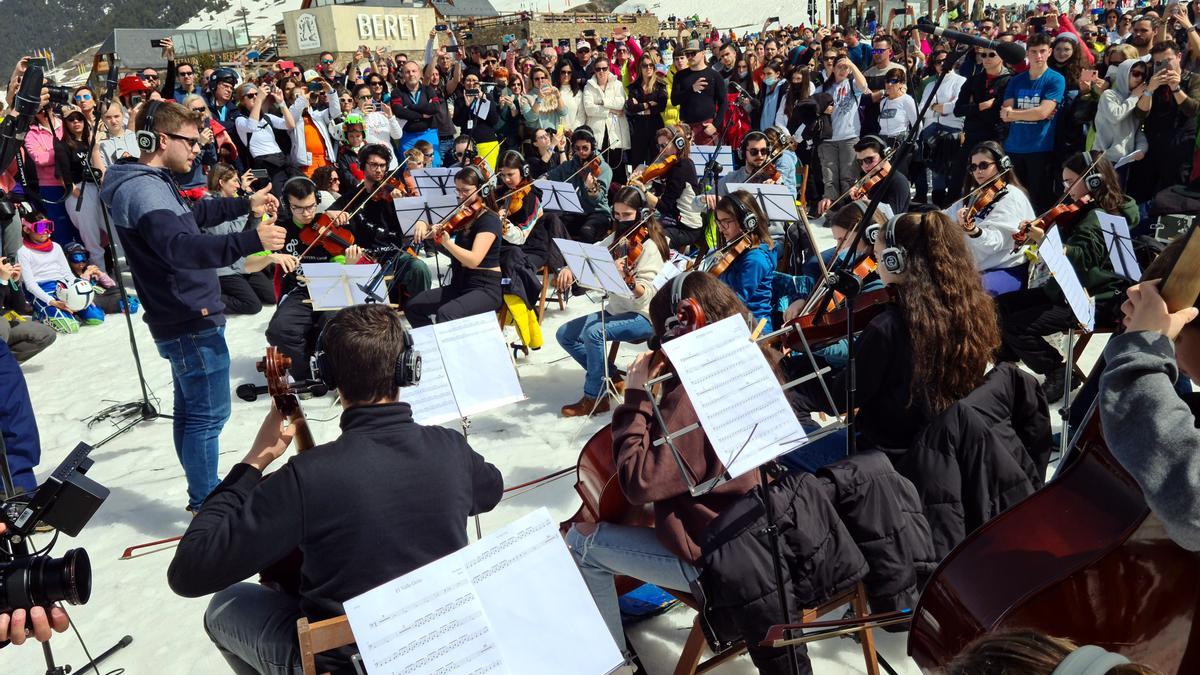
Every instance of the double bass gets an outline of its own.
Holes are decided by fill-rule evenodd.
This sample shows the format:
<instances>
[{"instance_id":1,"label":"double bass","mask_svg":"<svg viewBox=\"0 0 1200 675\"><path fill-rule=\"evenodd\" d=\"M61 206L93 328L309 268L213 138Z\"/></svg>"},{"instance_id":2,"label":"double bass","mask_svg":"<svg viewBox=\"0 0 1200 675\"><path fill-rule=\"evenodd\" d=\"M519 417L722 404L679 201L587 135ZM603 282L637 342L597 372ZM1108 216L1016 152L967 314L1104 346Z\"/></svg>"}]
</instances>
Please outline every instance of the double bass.
<instances>
[{"instance_id":1,"label":"double bass","mask_svg":"<svg viewBox=\"0 0 1200 675\"><path fill-rule=\"evenodd\" d=\"M1162 524L1150 510L1139 487L1108 449L1101 430L1097 399L1078 433L1072 460L1047 485L968 535L941 563L929 581L913 613L907 651L922 668L942 667L976 637L1005 628L1029 628L1084 644L1095 644L1166 673L1200 673L1200 554L1183 549L1168 537ZM1182 255L1163 286L1162 295L1172 313L1195 303L1200 289L1200 238L1193 227ZM1099 377L1104 365L1100 362L1089 377Z\"/></svg>"}]
</instances>

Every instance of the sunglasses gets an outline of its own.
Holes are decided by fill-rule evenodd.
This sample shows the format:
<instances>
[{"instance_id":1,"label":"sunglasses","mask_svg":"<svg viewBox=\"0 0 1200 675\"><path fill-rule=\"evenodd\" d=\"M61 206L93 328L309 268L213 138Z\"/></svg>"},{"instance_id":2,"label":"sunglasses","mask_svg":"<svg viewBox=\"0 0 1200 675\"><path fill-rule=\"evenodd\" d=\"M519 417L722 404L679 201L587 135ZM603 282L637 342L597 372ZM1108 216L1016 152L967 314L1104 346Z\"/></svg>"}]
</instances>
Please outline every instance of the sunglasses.
<instances>
[{"instance_id":1,"label":"sunglasses","mask_svg":"<svg viewBox=\"0 0 1200 675\"><path fill-rule=\"evenodd\" d=\"M177 134L164 132L164 135L174 139L182 141L188 144L192 147L199 147L200 143L199 137L190 137Z\"/></svg>"},{"instance_id":2,"label":"sunglasses","mask_svg":"<svg viewBox=\"0 0 1200 675\"><path fill-rule=\"evenodd\" d=\"M54 222L48 219L41 219L27 226L30 231L39 235L48 235L54 233Z\"/></svg>"},{"instance_id":3,"label":"sunglasses","mask_svg":"<svg viewBox=\"0 0 1200 675\"><path fill-rule=\"evenodd\" d=\"M328 60L324 59L320 62L323 64L330 64L334 63L334 60L330 59Z\"/></svg>"},{"instance_id":4,"label":"sunglasses","mask_svg":"<svg viewBox=\"0 0 1200 675\"><path fill-rule=\"evenodd\" d=\"M885 48L874 48L871 50L873 55L877 55L882 54L888 50Z\"/></svg>"},{"instance_id":5,"label":"sunglasses","mask_svg":"<svg viewBox=\"0 0 1200 675\"><path fill-rule=\"evenodd\" d=\"M971 163L967 165L968 171L973 172L977 171L981 171L989 169L994 166L995 166L995 162L987 161L983 161L977 164L975 163Z\"/></svg>"},{"instance_id":6,"label":"sunglasses","mask_svg":"<svg viewBox=\"0 0 1200 675\"><path fill-rule=\"evenodd\" d=\"M888 84L894 85L903 83L903 80L899 79L889 79L885 82Z\"/></svg>"},{"instance_id":7,"label":"sunglasses","mask_svg":"<svg viewBox=\"0 0 1200 675\"><path fill-rule=\"evenodd\" d=\"M83 94L81 95L76 95L74 98L75 101L88 101L92 100L92 94Z\"/></svg>"},{"instance_id":8,"label":"sunglasses","mask_svg":"<svg viewBox=\"0 0 1200 675\"><path fill-rule=\"evenodd\" d=\"M874 164L880 159L878 155L874 155L876 156L871 156L857 159L857 162L861 165Z\"/></svg>"},{"instance_id":9,"label":"sunglasses","mask_svg":"<svg viewBox=\"0 0 1200 675\"><path fill-rule=\"evenodd\" d=\"M184 77L193 76L195 73L192 71L181 71L176 74L180 77Z\"/></svg>"},{"instance_id":10,"label":"sunglasses","mask_svg":"<svg viewBox=\"0 0 1200 675\"><path fill-rule=\"evenodd\" d=\"M608 66L606 66L599 65L594 68L594 72L601 73L599 72L604 72L608 70Z\"/></svg>"},{"instance_id":11,"label":"sunglasses","mask_svg":"<svg viewBox=\"0 0 1200 675\"><path fill-rule=\"evenodd\" d=\"M768 154L768 148L746 148L746 154L749 155L760 156L764 156Z\"/></svg>"},{"instance_id":12,"label":"sunglasses","mask_svg":"<svg viewBox=\"0 0 1200 675\"><path fill-rule=\"evenodd\" d=\"M354 98L350 97L344 97L339 99L342 102L352 103Z\"/></svg>"},{"instance_id":13,"label":"sunglasses","mask_svg":"<svg viewBox=\"0 0 1200 675\"><path fill-rule=\"evenodd\" d=\"M995 58L999 55L995 52L981 52L980 55L983 58Z\"/></svg>"}]
</instances>

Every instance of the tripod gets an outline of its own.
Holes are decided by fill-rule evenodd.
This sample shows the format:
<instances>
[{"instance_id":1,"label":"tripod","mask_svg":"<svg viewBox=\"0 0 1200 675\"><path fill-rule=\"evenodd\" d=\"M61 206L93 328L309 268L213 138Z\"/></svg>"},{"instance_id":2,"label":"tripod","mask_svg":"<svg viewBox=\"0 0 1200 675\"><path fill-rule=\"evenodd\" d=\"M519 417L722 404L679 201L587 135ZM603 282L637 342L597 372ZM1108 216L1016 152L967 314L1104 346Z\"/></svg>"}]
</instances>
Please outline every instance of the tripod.
<instances>
[{"instance_id":1,"label":"tripod","mask_svg":"<svg viewBox=\"0 0 1200 675\"><path fill-rule=\"evenodd\" d=\"M114 418L119 421L117 431L93 445L98 448L142 422L162 418L172 419L171 415L160 413L151 402L148 387L140 358L140 354L134 330L129 297L120 265L115 236L107 206L97 199L108 239L108 251L112 259L113 271L122 303L129 341L136 368L141 394L140 400L109 406L88 419L89 428L99 422ZM96 107L93 122L93 132L89 149L83 158L85 173L92 177L98 190L100 182L91 161L96 145L103 112L111 104L116 72L116 64L110 65L109 86L103 99ZM74 206L77 212L82 208L84 186Z\"/></svg>"},{"instance_id":2,"label":"tripod","mask_svg":"<svg viewBox=\"0 0 1200 675\"><path fill-rule=\"evenodd\" d=\"M116 644L100 654L77 670L68 665L57 665L49 642L42 642L43 657L46 664L45 675L66 675L72 672L82 673L89 669L95 670L96 675L100 675L98 664L132 642L132 636L126 635ZM3 434L0 434L0 488L3 492L4 501L16 496L16 489L8 462ZM10 554L13 558L30 556L30 552L27 538L9 542L9 550L0 552ZM87 648L80 639L86 654Z\"/></svg>"}]
</instances>

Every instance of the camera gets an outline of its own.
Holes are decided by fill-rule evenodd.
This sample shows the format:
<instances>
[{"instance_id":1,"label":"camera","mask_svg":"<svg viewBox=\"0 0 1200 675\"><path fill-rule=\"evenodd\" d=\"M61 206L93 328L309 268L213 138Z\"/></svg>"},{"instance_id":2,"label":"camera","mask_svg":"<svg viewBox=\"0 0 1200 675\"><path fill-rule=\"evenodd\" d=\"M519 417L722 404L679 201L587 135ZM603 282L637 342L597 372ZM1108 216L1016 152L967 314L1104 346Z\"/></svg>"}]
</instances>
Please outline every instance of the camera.
<instances>
[{"instance_id":1,"label":"camera","mask_svg":"<svg viewBox=\"0 0 1200 675\"><path fill-rule=\"evenodd\" d=\"M49 93L49 104L53 109L58 109L67 104L71 101L71 89L65 86L51 85L47 85L46 88Z\"/></svg>"},{"instance_id":2,"label":"camera","mask_svg":"<svg viewBox=\"0 0 1200 675\"><path fill-rule=\"evenodd\" d=\"M109 494L109 490L84 475L94 462L88 457L93 448L81 442L32 495L24 494L8 497L0 506L0 520L6 524L6 530L0 539L6 546L0 546L0 613L9 613L16 609L29 609L35 606L45 606L62 601L77 605L86 603L90 597L91 585L90 559L84 549L71 549L61 558L29 554L27 538L38 523L45 523L70 536L77 536Z\"/></svg>"}]
</instances>

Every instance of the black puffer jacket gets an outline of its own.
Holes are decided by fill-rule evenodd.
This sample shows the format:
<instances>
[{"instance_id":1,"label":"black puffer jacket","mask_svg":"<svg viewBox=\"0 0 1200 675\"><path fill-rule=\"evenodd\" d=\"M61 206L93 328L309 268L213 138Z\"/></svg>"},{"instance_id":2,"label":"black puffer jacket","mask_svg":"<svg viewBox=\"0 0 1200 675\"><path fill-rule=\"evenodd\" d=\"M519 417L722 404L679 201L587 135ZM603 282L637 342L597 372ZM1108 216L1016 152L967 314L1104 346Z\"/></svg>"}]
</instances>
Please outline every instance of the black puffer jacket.
<instances>
[{"instance_id":1,"label":"black puffer jacket","mask_svg":"<svg viewBox=\"0 0 1200 675\"><path fill-rule=\"evenodd\" d=\"M703 542L699 597L703 603L705 623L719 641L731 643L744 638L754 663L761 674L789 673L785 650L758 647L770 626L781 623L776 583L761 487L755 487L713 521ZM820 479L808 473L788 475L770 485L769 492L779 530L785 582L792 619L800 609L816 607L852 587L868 573L868 565L827 497ZM812 673L807 657L802 659L801 673ZM804 646L798 646L797 653L806 654Z\"/></svg>"},{"instance_id":2,"label":"black puffer jacket","mask_svg":"<svg viewBox=\"0 0 1200 675\"><path fill-rule=\"evenodd\" d=\"M1042 486L1051 450L1051 434L1048 404L1035 378L1009 362L994 369L980 387L933 419L919 436L909 450L890 454L897 470L915 484L930 525L937 559L943 558L973 530Z\"/></svg>"},{"instance_id":3,"label":"black puffer jacket","mask_svg":"<svg viewBox=\"0 0 1200 675\"><path fill-rule=\"evenodd\" d=\"M910 481L898 473L884 453L872 449L830 464L817 472L825 491L869 565L869 571L863 580L872 611L879 612L914 607L924 582L933 571L939 559L935 554L929 524L925 517L917 490Z\"/></svg>"}]
</instances>

